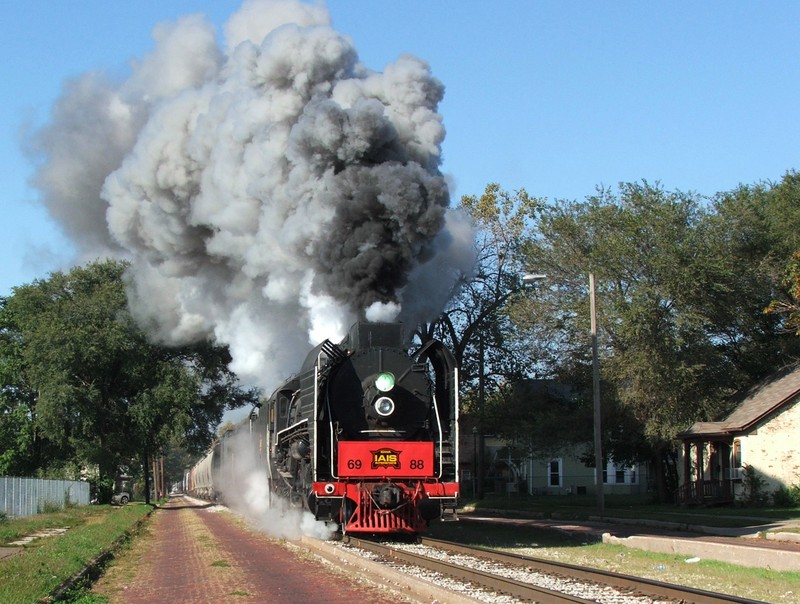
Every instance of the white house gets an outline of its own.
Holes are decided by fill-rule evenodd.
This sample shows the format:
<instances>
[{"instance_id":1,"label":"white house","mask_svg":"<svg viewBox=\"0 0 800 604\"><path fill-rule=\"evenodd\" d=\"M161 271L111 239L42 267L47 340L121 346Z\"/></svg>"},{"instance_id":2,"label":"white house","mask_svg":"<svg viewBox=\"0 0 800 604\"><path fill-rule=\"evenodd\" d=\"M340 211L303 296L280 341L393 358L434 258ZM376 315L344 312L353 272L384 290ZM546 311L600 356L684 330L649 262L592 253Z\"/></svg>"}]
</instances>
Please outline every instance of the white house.
<instances>
[{"instance_id":1,"label":"white house","mask_svg":"<svg viewBox=\"0 0 800 604\"><path fill-rule=\"evenodd\" d=\"M591 495L597 492L594 467L587 466L579 459L582 448L576 447L566 450L554 457L531 456L514 453L506 441L487 434L484 439L484 491L509 495L526 493L530 495ZM603 491L607 494L630 494L645 493L650 488L648 470L646 464L636 464L632 466L618 465L609 459L603 473ZM479 492L475 485L477 462L481 440L470 424L464 423L461 428L460 459L462 492L465 497ZM585 447L591 450L591 442Z\"/></svg>"}]
</instances>

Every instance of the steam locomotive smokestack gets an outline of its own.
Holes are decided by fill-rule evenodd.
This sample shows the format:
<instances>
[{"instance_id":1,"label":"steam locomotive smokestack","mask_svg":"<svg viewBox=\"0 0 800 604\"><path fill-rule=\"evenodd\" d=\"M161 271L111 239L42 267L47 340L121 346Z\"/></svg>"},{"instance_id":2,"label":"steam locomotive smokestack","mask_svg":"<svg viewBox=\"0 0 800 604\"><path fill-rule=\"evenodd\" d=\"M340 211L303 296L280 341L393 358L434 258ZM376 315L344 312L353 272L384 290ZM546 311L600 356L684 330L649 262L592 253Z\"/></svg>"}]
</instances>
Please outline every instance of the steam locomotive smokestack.
<instances>
[{"instance_id":1,"label":"steam locomotive smokestack","mask_svg":"<svg viewBox=\"0 0 800 604\"><path fill-rule=\"evenodd\" d=\"M133 65L129 78L116 82L99 73L86 74L68 83L54 108L50 123L36 134L33 149L42 160L34 179L45 204L78 246L83 260L109 255L130 259L130 297L135 314L162 341L180 343L210 336L231 346L233 369L245 379L267 386L296 364L298 352L327 337L337 342L355 317L377 320L400 318L412 324L440 313L457 279L472 265L472 229L449 208L449 190L440 169L444 128L437 108L445 90L424 62L406 55L376 73L361 64L351 40L331 29L326 9L290 0L249 0L226 22L224 47L218 47L213 27L197 15L154 28L155 50Z\"/></svg>"}]
</instances>

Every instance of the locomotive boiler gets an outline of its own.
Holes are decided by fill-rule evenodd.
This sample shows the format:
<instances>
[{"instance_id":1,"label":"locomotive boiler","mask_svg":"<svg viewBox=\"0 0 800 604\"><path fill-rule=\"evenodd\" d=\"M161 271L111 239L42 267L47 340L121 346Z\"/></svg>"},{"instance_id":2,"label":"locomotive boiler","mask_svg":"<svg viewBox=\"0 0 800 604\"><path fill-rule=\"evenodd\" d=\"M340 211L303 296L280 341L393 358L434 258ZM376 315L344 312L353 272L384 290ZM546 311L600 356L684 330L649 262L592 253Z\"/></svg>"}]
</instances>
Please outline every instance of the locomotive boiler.
<instances>
[{"instance_id":1,"label":"locomotive boiler","mask_svg":"<svg viewBox=\"0 0 800 604\"><path fill-rule=\"evenodd\" d=\"M327 340L310 351L299 374L276 389L255 421L260 449L266 453L270 491L310 510L318 520L337 521L344 533L415 533L423 531L431 520L440 517L443 506L454 506L460 490L457 477L458 443L458 372L453 355L440 341L429 341L411 354L406 352L401 324L361 322L354 324L346 338L337 345Z\"/></svg>"}]
</instances>

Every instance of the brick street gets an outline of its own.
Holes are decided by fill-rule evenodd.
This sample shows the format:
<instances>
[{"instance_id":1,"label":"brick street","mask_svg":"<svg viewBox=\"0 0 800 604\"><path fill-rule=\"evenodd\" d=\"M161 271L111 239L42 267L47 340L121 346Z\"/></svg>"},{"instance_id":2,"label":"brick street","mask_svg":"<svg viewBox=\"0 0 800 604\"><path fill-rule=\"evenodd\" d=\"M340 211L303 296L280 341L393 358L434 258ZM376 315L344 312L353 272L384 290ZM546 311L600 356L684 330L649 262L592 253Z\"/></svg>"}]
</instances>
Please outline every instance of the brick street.
<instances>
[{"instance_id":1,"label":"brick street","mask_svg":"<svg viewBox=\"0 0 800 604\"><path fill-rule=\"evenodd\" d=\"M291 550L280 542L246 527L242 520L226 512L218 512L213 509L187 505L179 498L164 507L156 509L143 533L137 537L129 550L122 552L96 584L92 592L107 596L112 604L152 604L156 602L174 602L183 604L268 602L294 604L369 602L379 604L397 604L408 601L399 596L327 566L316 559Z\"/></svg>"}]
</instances>

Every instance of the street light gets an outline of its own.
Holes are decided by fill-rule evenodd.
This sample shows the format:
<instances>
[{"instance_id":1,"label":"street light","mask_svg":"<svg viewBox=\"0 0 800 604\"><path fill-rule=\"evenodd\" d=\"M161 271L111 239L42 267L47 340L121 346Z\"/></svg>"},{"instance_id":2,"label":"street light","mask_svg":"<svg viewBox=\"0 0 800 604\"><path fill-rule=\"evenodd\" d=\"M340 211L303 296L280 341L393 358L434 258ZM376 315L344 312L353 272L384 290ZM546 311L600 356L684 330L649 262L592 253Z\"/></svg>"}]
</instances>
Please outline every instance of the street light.
<instances>
[{"instance_id":1,"label":"street light","mask_svg":"<svg viewBox=\"0 0 800 604\"><path fill-rule=\"evenodd\" d=\"M473 475L472 484L473 498L477 497L476 485L478 480L478 458L477 447L478 427L474 426L472 430L473 438Z\"/></svg>"},{"instance_id":2,"label":"street light","mask_svg":"<svg viewBox=\"0 0 800 604\"><path fill-rule=\"evenodd\" d=\"M536 282L547 278L547 274L532 274L528 273L530 274L525 274L522 278L522 282L524 286L532 285Z\"/></svg>"}]
</instances>

